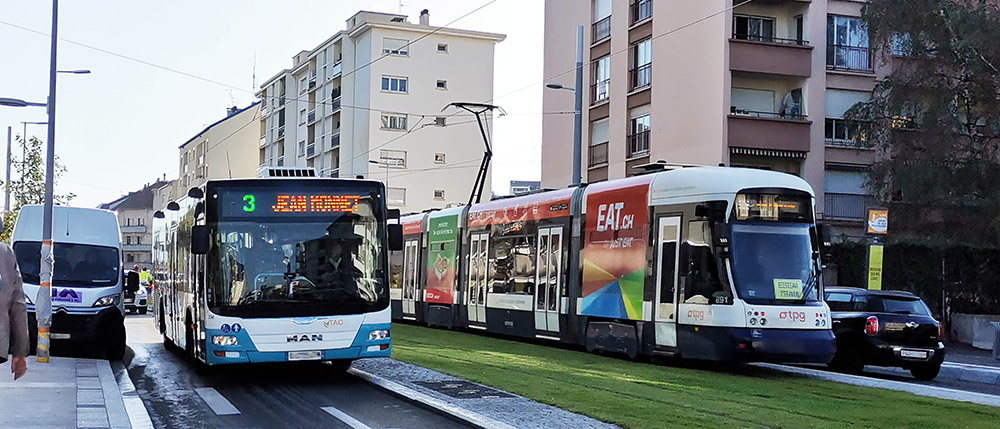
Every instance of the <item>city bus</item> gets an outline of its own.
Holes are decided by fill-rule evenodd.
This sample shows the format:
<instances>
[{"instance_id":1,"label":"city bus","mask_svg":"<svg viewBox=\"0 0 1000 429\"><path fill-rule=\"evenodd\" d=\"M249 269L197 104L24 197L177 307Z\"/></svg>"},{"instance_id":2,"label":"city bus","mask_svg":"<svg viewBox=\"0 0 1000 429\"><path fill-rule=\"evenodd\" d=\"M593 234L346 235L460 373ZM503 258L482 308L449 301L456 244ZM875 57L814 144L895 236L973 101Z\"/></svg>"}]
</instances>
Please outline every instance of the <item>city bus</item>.
<instances>
[{"instance_id":1,"label":"city bus","mask_svg":"<svg viewBox=\"0 0 1000 429\"><path fill-rule=\"evenodd\" d=\"M179 349L200 362L210 365L221 364L313 360L333 362L335 367L346 369L353 359L389 356L391 349L388 250L402 245L400 225L387 225L388 218L398 218L398 210L386 210L384 186L378 181L296 177L211 180L154 214L154 277L157 287L155 322L167 347Z\"/></svg>"},{"instance_id":2,"label":"city bus","mask_svg":"<svg viewBox=\"0 0 1000 429\"><path fill-rule=\"evenodd\" d=\"M836 350L829 309L824 301L820 245L828 239L815 222L815 195L808 182L789 174L751 169L720 167L685 167L576 187L490 201L450 212L431 212L408 217L408 251L393 256L393 271L413 266L428 266L426 274L412 276L411 294L399 294L401 303L409 296L416 314L398 311L395 318L430 325L430 314L437 314L434 324L584 346L588 351L618 352L629 356L662 355L711 360L828 363ZM455 251L455 268L431 236L455 237L444 244ZM430 293L437 271L442 271L448 291ZM441 216L454 220L438 232L432 219ZM427 298L442 295L445 300Z\"/></svg>"}]
</instances>

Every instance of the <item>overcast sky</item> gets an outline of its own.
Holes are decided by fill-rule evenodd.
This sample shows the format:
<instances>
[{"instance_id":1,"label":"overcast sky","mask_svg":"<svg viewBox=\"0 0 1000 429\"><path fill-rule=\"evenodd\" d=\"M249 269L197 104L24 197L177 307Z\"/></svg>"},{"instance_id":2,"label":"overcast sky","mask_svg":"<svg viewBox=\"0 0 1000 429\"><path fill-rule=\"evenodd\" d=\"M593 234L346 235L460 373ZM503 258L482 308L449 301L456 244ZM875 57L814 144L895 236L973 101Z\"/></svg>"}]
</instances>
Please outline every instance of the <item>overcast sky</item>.
<instances>
[{"instance_id":1,"label":"overcast sky","mask_svg":"<svg viewBox=\"0 0 1000 429\"><path fill-rule=\"evenodd\" d=\"M77 194L74 206L97 206L164 176L177 178L178 146L209 124L222 118L228 105L246 106L253 101L253 74L255 59L258 84L291 64L293 54L314 47L345 27L345 20L359 10L399 13L401 3L396 0L217 0L153 2L129 0L65 0L60 3L58 69L90 69L90 75L58 75L56 152L68 169L55 192ZM494 101L511 115L495 120L493 186L498 193L506 193L509 180L538 180L540 173L543 2L536 0L499 0L449 26L505 34L507 38L496 47ZM14 27L10 24L49 34L51 25L51 2L44 0L5 0L0 3L0 96L44 103L48 91L49 37ZM448 24L491 0L406 0L401 9L415 23L421 9L429 9L432 26ZM13 125L15 135L22 134L22 121L46 121L44 108L0 108L0 134ZM45 138L45 126L28 125L28 135ZM144 64L146 62L230 86L236 89ZM127 59L81 46L74 42L135 59Z\"/></svg>"}]
</instances>

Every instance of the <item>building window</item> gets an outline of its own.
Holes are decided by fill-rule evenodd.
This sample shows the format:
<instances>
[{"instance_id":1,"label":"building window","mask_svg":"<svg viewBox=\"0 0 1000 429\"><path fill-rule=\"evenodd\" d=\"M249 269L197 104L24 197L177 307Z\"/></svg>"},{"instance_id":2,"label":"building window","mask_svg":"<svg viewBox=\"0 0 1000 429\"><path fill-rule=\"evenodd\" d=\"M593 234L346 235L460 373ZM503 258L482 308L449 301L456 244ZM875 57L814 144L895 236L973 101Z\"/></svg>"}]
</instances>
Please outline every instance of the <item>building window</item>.
<instances>
[{"instance_id":1,"label":"building window","mask_svg":"<svg viewBox=\"0 0 1000 429\"><path fill-rule=\"evenodd\" d=\"M861 123L837 118L825 118L825 140L827 144L839 146L847 146L864 145L867 141L867 134Z\"/></svg>"},{"instance_id":2,"label":"building window","mask_svg":"<svg viewBox=\"0 0 1000 429\"><path fill-rule=\"evenodd\" d=\"M131 245L132 243L132 237L130 236L126 236L126 245Z\"/></svg>"},{"instance_id":3,"label":"building window","mask_svg":"<svg viewBox=\"0 0 1000 429\"><path fill-rule=\"evenodd\" d=\"M381 116L381 128L387 130L398 130L403 131L407 130L407 116L405 115L383 113Z\"/></svg>"},{"instance_id":4,"label":"building window","mask_svg":"<svg viewBox=\"0 0 1000 429\"><path fill-rule=\"evenodd\" d=\"M827 68L832 69L869 72L873 71L866 24L860 18L829 15L827 21Z\"/></svg>"},{"instance_id":5,"label":"building window","mask_svg":"<svg viewBox=\"0 0 1000 429\"><path fill-rule=\"evenodd\" d=\"M445 80L437 80L436 84L436 88L438 89L445 90L447 89L447 81Z\"/></svg>"},{"instance_id":6,"label":"building window","mask_svg":"<svg viewBox=\"0 0 1000 429\"><path fill-rule=\"evenodd\" d=\"M131 218L127 218L125 219L126 221L126 226L131 226ZM186 173L186 168L185 171Z\"/></svg>"},{"instance_id":7,"label":"building window","mask_svg":"<svg viewBox=\"0 0 1000 429\"><path fill-rule=\"evenodd\" d=\"M446 117L440 116L436 117L435 118L434 125L437 126L446 126Z\"/></svg>"},{"instance_id":8,"label":"building window","mask_svg":"<svg viewBox=\"0 0 1000 429\"><path fill-rule=\"evenodd\" d=\"M589 166L596 166L608 163L609 122L609 119L602 119L591 123L589 155Z\"/></svg>"},{"instance_id":9,"label":"building window","mask_svg":"<svg viewBox=\"0 0 1000 429\"><path fill-rule=\"evenodd\" d=\"M594 6L594 23L592 26L592 43L596 43L604 40L610 37L611 33L611 8L612 0L595 0L593 4Z\"/></svg>"},{"instance_id":10,"label":"building window","mask_svg":"<svg viewBox=\"0 0 1000 429\"><path fill-rule=\"evenodd\" d=\"M408 56L408 47L409 41L403 39L383 38L383 54L402 56Z\"/></svg>"},{"instance_id":11,"label":"building window","mask_svg":"<svg viewBox=\"0 0 1000 429\"><path fill-rule=\"evenodd\" d=\"M134 259L134 255L129 253L130 254L126 254L127 262L132 263L130 262L135 262Z\"/></svg>"},{"instance_id":12,"label":"building window","mask_svg":"<svg viewBox=\"0 0 1000 429\"><path fill-rule=\"evenodd\" d=\"M637 113L633 112L633 116L630 122L630 133L628 137L628 157L630 158L648 155L649 151L650 117L649 113ZM648 107L644 110L648 112Z\"/></svg>"},{"instance_id":13,"label":"building window","mask_svg":"<svg viewBox=\"0 0 1000 429\"><path fill-rule=\"evenodd\" d=\"M305 124L306 120L307 112L306 114L306 109L301 109L299 113L299 125L301 125Z\"/></svg>"},{"instance_id":14,"label":"building window","mask_svg":"<svg viewBox=\"0 0 1000 429\"><path fill-rule=\"evenodd\" d=\"M631 4L631 24L635 24L651 17L652 15L652 0L633 0Z\"/></svg>"},{"instance_id":15,"label":"building window","mask_svg":"<svg viewBox=\"0 0 1000 429\"><path fill-rule=\"evenodd\" d=\"M638 89L650 85L651 81L651 45L652 39L646 39L632 46L631 52L632 56L631 83L631 89Z\"/></svg>"},{"instance_id":16,"label":"building window","mask_svg":"<svg viewBox=\"0 0 1000 429\"><path fill-rule=\"evenodd\" d=\"M135 244L137 245L141 245L142 244L141 239L143 237L139 236L136 236Z\"/></svg>"},{"instance_id":17,"label":"building window","mask_svg":"<svg viewBox=\"0 0 1000 429\"><path fill-rule=\"evenodd\" d=\"M434 162L438 164L444 164L446 161L446 155L443 153L436 153L434 156Z\"/></svg>"},{"instance_id":18,"label":"building window","mask_svg":"<svg viewBox=\"0 0 1000 429\"><path fill-rule=\"evenodd\" d=\"M445 198L445 191L443 190L434 190L434 199L437 200L444 200Z\"/></svg>"},{"instance_id":19,"label":"building window","mask_svg":"<svg viewBox=\"0 0 1000 429\"><path fill-rule=\"evenodd\" d=\"M382 91L390 92L403 93L407 93L408 79L404 77L383 76L381 82L381 87Z\"/></svg>"},{"instance_id":20,"label":"building window","mask_svg":"<svg viewBox=\"0 0 1000 429\"><path fill-rule=\"evenodd\" d=\"M772 42L774 38L775 19L768 17L759 17L740 15L734 15L733 26L733 39L755 41Z\"/></svg>"},{"instance_id":21,"label":"building window","mask_svg":"<svg viewBox=\"0 0 1000 429\"><path fill-rule=\"evenodd\" d=\"M406 169L406 151L396 150L381 150L379 162L382 166L389 168L395 168Z\"/></svg>"},{"instance_id":22,"label":"building window","mask_svg":"<svg viewBox=\"0 0 1000 429\"><path fill-rule=\"evenodd\" d=\"M387 189L387 204L391 205L402 206L406 204L406 188L395 188L391 187Z\"/></svg>"},{"instance_id":23,"label":"building window","mask_svg":"<svg viewBox=\"0 0 1000 429\"><path fill-rule=\"evenodd\" d=\"M307 143L303 140L298 143L298 156L300 156L300 157L305 155L305 143Z\"/></svg>"},{"instance_id":24,"label":"building window","mask_svg":"<svg viewBox=\"0 0 1000 429\"><path fill-rule=\"evenodd\" d=\"M607 99L609 94L610 74L610 56L606 56L597 60L593 79L592 90L593 104Z\"/></svg>"},{"instance_id":25,"label":"building window","mask_svg":"<svg viewBox=\"0 0 1000 429\"><path fill-rule=\"evenodd\" d=\"M137 225L141 225L140 226L144 225L144 219L142 217L138 217L137 219L136 217L137 223Z\"/></svg>"},{"instance_id":26,"label":"building window","mask_svg":"<svg viewBox=\"0 0 1000 429\"><path fill-rule=\"evenodd\" d=\"M445 43L438 43L437 46L437 52L443 53L447 53L448 51L448 45Z\"/></svg>"}]
</instances>

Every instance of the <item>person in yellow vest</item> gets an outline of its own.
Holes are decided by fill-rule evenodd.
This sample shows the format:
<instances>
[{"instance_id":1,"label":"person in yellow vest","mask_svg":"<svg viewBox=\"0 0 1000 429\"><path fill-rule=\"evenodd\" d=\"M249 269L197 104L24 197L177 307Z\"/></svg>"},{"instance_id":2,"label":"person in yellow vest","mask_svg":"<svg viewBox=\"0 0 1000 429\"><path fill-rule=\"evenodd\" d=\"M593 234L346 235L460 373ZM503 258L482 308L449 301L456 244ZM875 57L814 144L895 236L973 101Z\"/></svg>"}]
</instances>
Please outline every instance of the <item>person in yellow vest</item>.
<instances>
[{"instance_id":1,"label":"person in yellow vest","mask_svg":"<svg viewBox=\"0 0 1000 429\"><path fill-rule=\"evenodd\" d=\"M153 296L152 292L153 284L153 275L149 272L147 267L143 266L140 273L140 284L145 288L147 292L147 296L149 300L149 309L155 308L153 305Z\"/></svg>"}]
</instances>

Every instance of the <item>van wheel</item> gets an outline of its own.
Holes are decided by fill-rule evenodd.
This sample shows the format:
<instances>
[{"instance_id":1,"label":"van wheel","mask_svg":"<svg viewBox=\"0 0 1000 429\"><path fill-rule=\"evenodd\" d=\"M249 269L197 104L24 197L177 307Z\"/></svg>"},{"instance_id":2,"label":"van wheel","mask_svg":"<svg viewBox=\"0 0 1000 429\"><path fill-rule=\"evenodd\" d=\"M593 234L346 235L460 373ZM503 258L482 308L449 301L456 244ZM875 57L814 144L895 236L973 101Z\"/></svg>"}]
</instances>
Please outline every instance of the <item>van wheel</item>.
<instances>
[{"instance_id":1,"label":"van wheel","mask_svg":"<svg viewBox=\"0 0 1000 429\"><path fill-rule=\"evenodd\" d=\"M126 348L126 335L124 326L112 328L115 332L113 334L109 335L108 342L105 347L105 358L111 361L120 361L124 356Z\"/></svg>"}]
</instances>

